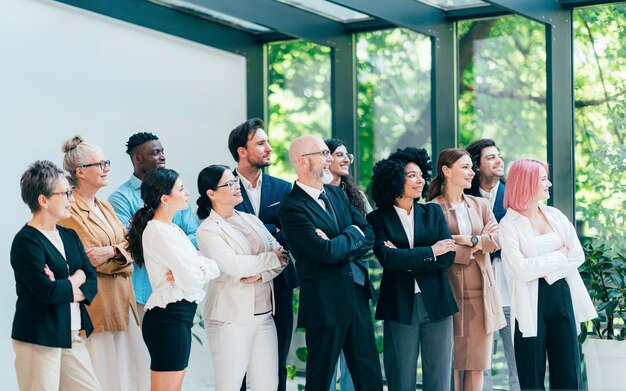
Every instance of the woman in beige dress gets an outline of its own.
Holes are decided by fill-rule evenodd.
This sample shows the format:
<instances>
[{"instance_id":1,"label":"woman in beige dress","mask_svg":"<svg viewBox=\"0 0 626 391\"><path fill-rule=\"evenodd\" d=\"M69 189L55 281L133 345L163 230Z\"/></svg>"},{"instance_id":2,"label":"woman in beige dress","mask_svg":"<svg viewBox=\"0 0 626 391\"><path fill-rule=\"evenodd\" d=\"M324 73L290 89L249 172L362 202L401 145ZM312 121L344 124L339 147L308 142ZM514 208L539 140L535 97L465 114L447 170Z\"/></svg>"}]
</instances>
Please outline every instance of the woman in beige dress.
<instances>
[{"instance_id":1,"label":"woman in beige dress","mask_svg":"<svg viewBox=\"0 0 626 391\"><path fill-rule=\"evenodd\" d=\"M464 194L462 190L470 188L474 175L471 158L465 150L453 148L442 151L437 160L437 177L431 182L428 200L441 205L451 234L456 244L456 255L454 263L448 270L448 277L460 311L454 315L454 364L455 390L480 391L483 386L483 370L491 368L491 364L493 333L506 325L490 262L490 253L499 249L498 234L498 225L487 200ZM461 388L460 371L464 371L464 380Z\"/></svg>"},{"instance_id":2,"label":"woman in beige dress","mask_svg":"<svg viewBox=\"0 0 626 391\"><path fill-rule=\"evenodd\" d=\"M70 180L74 187L74 195L75 201L72 205L69 218L60 221L59 225L73 229L78 235L92 264L97 269L98 294L87 309L94 326L94 332L87 341L87 346L96 375L103 390L112 391L149 390L149 354L143 342L137 314L134 292L130 276L133 269L131 254L126 250L125 228L120 222L110 204L96 197L97 191L107 185L110 168L110 161L106 159L103 150L96 145L85 142L79 135L64 142L62 149L64 153L64 168L70 175Z\"/></svg>"}]
</instances>

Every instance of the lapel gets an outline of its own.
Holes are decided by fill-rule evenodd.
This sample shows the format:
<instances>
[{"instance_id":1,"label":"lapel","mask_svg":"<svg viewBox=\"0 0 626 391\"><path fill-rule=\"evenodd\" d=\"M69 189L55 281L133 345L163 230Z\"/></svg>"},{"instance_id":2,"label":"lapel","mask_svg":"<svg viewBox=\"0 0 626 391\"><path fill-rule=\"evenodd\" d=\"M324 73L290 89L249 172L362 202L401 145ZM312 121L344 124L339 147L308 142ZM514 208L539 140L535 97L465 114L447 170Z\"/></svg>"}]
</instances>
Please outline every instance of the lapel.
<instances>
[{"instance_id":1,"label":"lapel","mask_svg":"<svg viewBox=\"0 0 626 391\"><path fill-rule=\"evenodd\" d=\"M445 196L442 195L438 197L447 222L448 222L449 230L452 235L456 235L460 234L457 213ZM463 194L462 195L463 202L467 205L467 212L469 217L471 229L471 234L478 234L483 226L482 219L477 209L475 204L470 197Z\"/></svg>"},{"instance_id":2,"label":"lapel","mask_svg":"<svg viewBox=\"0 0 626 391\"><path fill-rule=\"evenodd\" d=\"M396 211L393 207L387 208L383 211L384 220L386 223L390 236L390 240L396 247L409 249L409 242L407 237L403 226L399 216Z\"/></svg>"},{"instance_id":3,"label":"lapel","mask_svg":"<svg viewBox=\"0 0 626 391\"><path fill-rule=\"evenodd\" d=\"M76 192L74 193L75 205L79 209L81 214L86 216L93 224L92 226L99 227L97 228L101 231L100 235L96 235L93 231L92 235L97 238L98 236L103 235L109 239L109 243L116 243L115 236L115 231L111 232L105 227L107 222L111 229L115 230L115 224L109 220L103 221L89 206L84 198ZM101 211L106 219L108 214L106 209L96 197L96 202Z\"/></svg>"},{"instance_id":4,"label":"lapel","mask_svg":"<svg viewBox=\"0 0 626 391\"><path fill-rule=\"evenodd\" d=\"M260 209L259 215L261 214L261 210L264 210L269 204L272 198L272 189L268 175L262 174L263 176L261 186Z\"/></svg>"},{"instance_id":5,"label":"lapel","mask_svg":"<svg viewBox=\"0 0 626 391\"><path fill-rule=\"evenodd\" d=\"M241 204L239 204L243 206L243 210L244 212L254 214L254 211L249 198L246 191L245 187L241 184L240 188L243 200ZM236 169L235 170L234 168L233 173L235 176L239 176L239 175ZM261 198L261 206L263 201Z\"/></svg>"},{"instance_id":6,"label":"lapel","mask_svg":"<svg viewBox=\"0 0 626 391\"><path fill-rule=\"evenodd\" d=\"M212 211L209 216L208 219L215 223L221 232L223 237L233 246L237 246L236 251L234 251L238 254L247 254L251 252L250 247L245 237L234 228L227 222L218 214L216 212ZM239 213L236 210L235 213ZM239 214L240 216L243 214Z\"/></svg>"},{"instance_id":7,"label":"lapel","mask_svg":"<svg viewBox=\"0 0 626 391\"><path fill-rule=\"evenodd\" d=\"M503 218L506 213L506 209L504 207L504 203L503 201L505 189L505 184L500 181L497 192L493 210L495 216L498 222Z\"/></svg>"},{"instance_id":8,"label":"lapel","mask_svg":"<svg viewBox=\"0 0 626 391\"><path fill-rule=\"evenodd\" d=\"M426 226L423 216L425 212L424 206L416 201L413 205L414 211L414 235L413 242L415 247L419 246L423 239L431 236L431 233L425 231Z\"/></svg>"},{"instance_id":9,"label":"lapel","mask_svg":"<svg viewBox=\"0 0 626 391\"><path fill-rule=\"evenodd\" d=\"M333 237L339 234L337 225L332 223L331 222L329 216L323 208L307 193L296 183L294 183L293 188L294 195L300 198L306 208L312 212L317 218L314 222L316 226L317 226L320 221L326 229L324 231L328 233L331 232ZM322 229L322 227L316 227L318 228ZM337 211L335 214L338 215ZM329 198L331 197L329 194Z\"/></svg>"}]
</instances>

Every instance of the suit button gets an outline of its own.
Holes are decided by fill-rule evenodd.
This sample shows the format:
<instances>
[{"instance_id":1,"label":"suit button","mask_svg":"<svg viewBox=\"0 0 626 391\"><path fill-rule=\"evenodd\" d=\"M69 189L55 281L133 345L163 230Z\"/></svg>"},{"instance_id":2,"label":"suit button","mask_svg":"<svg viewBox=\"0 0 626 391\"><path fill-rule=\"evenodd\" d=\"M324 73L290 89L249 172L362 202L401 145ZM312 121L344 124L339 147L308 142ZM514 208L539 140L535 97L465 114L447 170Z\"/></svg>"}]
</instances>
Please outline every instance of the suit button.
<instances>
[{"instance_id":1,"label":"suit button","mask_svg":"<svg viewBox=\"0 0 626 391\"><path fill-rule=\"evenodd\" d=\"M357 247L362 245L362 241L361 243L360 241L356 243L356 245Z\"/></svg>"},{"instance_id":2,"label":"suit button","mask_svg":"<svg viewBox=\"0 0 626 391\"><path fill-rule=\"evenodd\" d=\"M352 272L348 272L348 276L351 277L353 277L353 273Z\"/></svg>"}]
</instances>

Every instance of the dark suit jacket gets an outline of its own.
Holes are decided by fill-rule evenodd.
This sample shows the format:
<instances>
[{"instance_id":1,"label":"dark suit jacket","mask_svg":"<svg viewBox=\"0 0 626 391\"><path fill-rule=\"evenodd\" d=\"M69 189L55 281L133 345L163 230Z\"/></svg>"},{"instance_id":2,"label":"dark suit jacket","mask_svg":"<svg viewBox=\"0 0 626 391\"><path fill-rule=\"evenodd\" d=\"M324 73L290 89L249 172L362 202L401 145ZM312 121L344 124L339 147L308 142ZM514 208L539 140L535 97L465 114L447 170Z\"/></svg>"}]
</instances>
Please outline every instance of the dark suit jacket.
<instances>
[{"instance_id":1,"label":"dark suit jacket","mask_svg":"<svg viewBox=\"0 0 626 391\"><path fill-rule=\"evenodd\" d=\"M291 185L287 181L264 174L263 175L261 186L261 196L258 216L268 230L277 240L282 245L287 248L282 231L277 231L281 227L278 215L279 206L285 197L291 190ZM293 289L299 286L298 274L294 265L290 262L280 275L275 278L275 280L282 280L288 289ZM243 202L234 208L245 213L255 214L250 200L244 187L241 185L241 190ZM233 173L236 177L239 174L234 169Z\"/></svg>"},{"instance_id":2,"label":"dark suit jacket","mask_svg":"<svg viewBox=\"0 0 626 391\"><path fill-rule=\"evenodd\" d=\"M301 283L298 319L298 327L318 327L336 325L348 321L352 313L355 296L355 291L350 262L360 259L374 244L374 235L371 227L355 208L349 204L348 200L340 188L328 185L323 186L337 217L337 223L332 222L323 208L296 184L279 209L279 214L284 236L295 259ZM324 231L330 240L324 240L315 233L316 227ZM366 285L372 293L373 289L366 273ZM352 225L358 226L363 232L362 234Z\"/></svg>"},{"instance_id":3,"label":"dark suit jacket","mask_svg":"<svg viewBox=\"0 0 626 391\"><path fill-rule=\"evenodd\" d=\"M506 208L504 208L504 203L505 183L501 181L500 182L496 195L496 199L492 210L497 221L499 223L506 213ZM482 197L478 188L474 189L470 189L465 193L472 195L476 197ZM491 260L496 257L501 258L501 249L491 254Z\"/></svg>"},{"instance_id":4,"label":"dark suit jacket","mask_svg":"<svg viewBox=\"0 0 626 391\"><path fill-rule=\"evenodd\" d=\"M367 218L374 230L375 236L374 252L384 269L380 289L379 299L376 312L376 319L391 320L405 324L411 324L414 298L414 281L417 280L427 312L431 321L436 321L458 312L458 308L449 284L445 270L454 263L455 253L451 252L435 257L430 246L442 239L451 239L447 223L440 206L435 204L421 204L414 202L414 247L409 249L409 242L400 219L393 207L379 209L370 213ZM388 240L392 242L398 249L387 248L383 243Z\"/></svg>"},{"instance_id":5,"label":"dark suit jacket","mask_svg":"<svg viewBox=\"0 0 626 391\"><path fill-rule=\"evenodd\" d=\"M57 226L63 243L67 261L49 240L35 228L25 225L13 239L10 256L16 282L17 300L11 338L24 342L51 347L71 348L71 325L70 304L73 300L73 291L68 277L78 269L82 269L86 276L86 281L80 288L86 299L80 303L81 327L89 335L94 329L84 304L90 304L97 292L96 272L91 264L77 235L73 230ZM56 281L51 281L44 272L44 264L55 274Z\"/></svg>"}]
</instances>

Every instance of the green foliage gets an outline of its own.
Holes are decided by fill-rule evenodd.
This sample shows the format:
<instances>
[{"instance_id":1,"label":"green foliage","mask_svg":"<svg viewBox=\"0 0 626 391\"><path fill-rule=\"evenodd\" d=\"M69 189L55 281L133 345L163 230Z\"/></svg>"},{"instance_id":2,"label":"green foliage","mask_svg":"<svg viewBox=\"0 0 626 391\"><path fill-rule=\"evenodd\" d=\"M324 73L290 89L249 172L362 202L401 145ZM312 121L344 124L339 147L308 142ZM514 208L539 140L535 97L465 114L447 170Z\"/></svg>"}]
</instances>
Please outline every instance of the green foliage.
<instances>
[{"instance_id":1,"label":"green foliage","mask_svg":"<svg viewBox=\"0 0 626 391\"><path fill-rule=\"evenodd\" d=\"M286 365L287 375L288 378L290 379L294 379L297 373L297 367L294 365L288 364L290 365Z\"/></svg>"},{"instance_id":2,"label":"green foliage","mask_svg":"<svg viewBox=\"0 0 626 391\"><path fill-rule=\"evenodd\" d=\"M275 161L270 167L271 174L292 182L296 177L287 158L290 141L302 135L313 134L326 139L331 136L330 81L330 48L303 41L291 41L268 45L268 92L269 118L267 128L274 152Z\"/></svg>"},{"instance_id":3,"label":"green foliage","mask_svg":"<svg viewBox=\"0 0 626 391\"><path fill-rule=\"evenodd\" d=\"M194 330L196 325L200 327L202 331L204 331L205 323L201 312L197 307L192 326L192 335L193 339L197 341L200 345L203 345L202 339L200 337Z\"/></svg>"},{"instance_id":4,"label":"green foliage","mask_svg":"<svg viewBox=\"0 0 626 391\"><path fill-rule=\"evenodd\" d=\"M306 363L307 361L308 355L308 351L306 347L300 347L296 349L296 356L301 362Z\"/></svg>"},{"instance_id":5,"label":"green foliage","mask_svg":"<svg viewBox=\"0 0 626 391\"><path fill-rule=\"evenodd\" d=\"M599 316L591 322L591 334L601 338L623 340L626 335L626 328L623 327L626 320L626 258L622 255L608 256L604 245L595 246L592 241L584 244L586 260L579 269L582 278L595 305ZM579 340L583 343L589 332L588 327L584 326Z\"/></svg>"}]
</instances>

